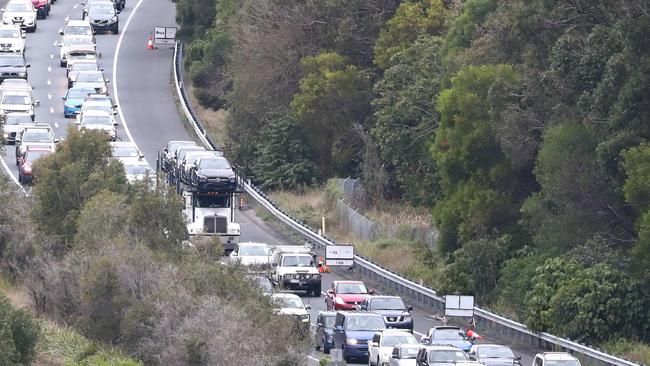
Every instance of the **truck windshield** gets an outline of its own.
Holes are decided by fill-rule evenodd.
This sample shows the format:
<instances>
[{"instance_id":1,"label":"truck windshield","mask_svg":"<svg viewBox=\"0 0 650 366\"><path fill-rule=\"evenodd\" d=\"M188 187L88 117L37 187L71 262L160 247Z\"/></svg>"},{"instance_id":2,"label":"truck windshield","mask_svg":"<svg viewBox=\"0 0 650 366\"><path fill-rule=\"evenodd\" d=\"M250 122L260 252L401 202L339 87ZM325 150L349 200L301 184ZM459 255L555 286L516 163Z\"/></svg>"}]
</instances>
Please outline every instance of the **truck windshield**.
<instances>
[{"instance_id":1,"label":"truck windshield","mask_svg":"<svg viewBox=\"0 0 650 366\"><path fill-rule=\"evenodd\" d=\"M304 255L300 256L294 255L296 256L285 256L283 260L282 266L287 267L310 267L314 265L313 258L310 256Z\"/></svg>"},{"instance_id":2,"label":"truck windshield","mask_svg":"<svg viewBox=\"0 0 650 366\"><path fill-rule=\"evenodd\" d=\"M204 208L226 208L230 207L229 196L201 195L196 195L194 202L195 207Z\"/></svg>"}]
</instances>

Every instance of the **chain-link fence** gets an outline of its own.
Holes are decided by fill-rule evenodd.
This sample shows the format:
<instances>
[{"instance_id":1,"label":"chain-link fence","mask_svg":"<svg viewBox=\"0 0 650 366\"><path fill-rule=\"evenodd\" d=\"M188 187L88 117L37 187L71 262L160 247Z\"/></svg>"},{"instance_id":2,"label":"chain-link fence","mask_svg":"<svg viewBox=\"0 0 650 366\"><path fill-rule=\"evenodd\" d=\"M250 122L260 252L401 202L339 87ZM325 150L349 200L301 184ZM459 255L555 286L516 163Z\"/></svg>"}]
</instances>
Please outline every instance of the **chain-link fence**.
<instances>
[{"instance_id":1,"label":"chain-link fence","mask_svg":"<svg viewBox=\"0 0 650 366\"><path fill-rule=\"evenodd\" d=\"M374 241L382 239L389 239L394 238L425 243L431 247L434 247L437 239L437 231L433 228L429 227L404 225L386 225L372 221L357 211L360 208L365 208L367 204L365 196L365 191L359 179L341 179L339 183L342 190L344 199L336 201L336 211L339 225L353 234L362 241Z\"/></svg>"}]
</instances>

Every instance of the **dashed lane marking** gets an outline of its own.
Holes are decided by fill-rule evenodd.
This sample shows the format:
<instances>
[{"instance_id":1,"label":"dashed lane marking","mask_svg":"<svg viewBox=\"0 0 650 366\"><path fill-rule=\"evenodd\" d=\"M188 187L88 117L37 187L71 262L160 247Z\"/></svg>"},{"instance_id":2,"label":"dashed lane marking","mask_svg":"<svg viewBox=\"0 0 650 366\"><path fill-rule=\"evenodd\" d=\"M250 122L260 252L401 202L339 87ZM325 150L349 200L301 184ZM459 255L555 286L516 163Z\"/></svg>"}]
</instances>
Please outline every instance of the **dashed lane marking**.
<instances>
[{"instance_id":1,"label":"dashed lane marking","mask_svg":"<svg viewBox=\"0 0 650 366\"><path fill-rule=\"evenodd\" d=\"M55 108L51 107L50 106L49 111L51 114L54 114L54 109Z\"/></svg>"},{"instance_id":2,"label":"dashed lane marking","mask_svg":"<svg viewBox=\"0 0 650 366\"><path fill-rule=\"evenodd\" d=\"M64 22L68 23L67 22L69 21L70 17L68 14L64 19Z\"/></svg>"},{"instance_id":3,"label":"dashed lane marking","mask_svg":"<svg viewBox=\"0 0 650 366\"><path fill-rule=\"evenodd\" d=\"M55 128L59 128L59 126L58 122L55 122L54 124Z\"/></svg>"},{"instance_id":4,"label":"dashed lane marking","mask_svg":"<svg viewBox=\"0 0 650 366\"><path fill-rule=\"evenodd\" d=\"M51 79L47 79L47 85L51 85L52 84Z\"/></svg>"},{"instance_id":5,"label":"dashed lane marking","mask_svg":"<svg viewBox=\"0 0 650 366\"><path fill-rule=\"evenodd\" d=\"M52 99L52 94L50 93L48 93L47 97L48 99Z\"/></svg>"},{"instance_id":6,"label":"dashed lane marking","mask_svg":"<svg viewBox=\"0 0 650 366\"><path fill-rule=\"evenodd\" d=\"M52 67L50 66L48 66L48 70L47 68L48 72L50 72L52 71Z\"/></svg>"},{"instance_id":7,"label":"dashed lane marking","mask_svg":"<svg viewBox=\"0 0 650 366\"><path fill-rule=\"evenodd\" d=\"M79 4L75 4L73 7L73 9L77 9L78 5Z\"/></svg>"},{"instance_id":8,"label":"dashed lane marking","mask_svg":"<svg viewBox=\"0 0 650 366\"><path fill-rule=\"evenodd\" d=\"M50 57L50 59L53 59L54 58L54 54L51 54Z\"/></svg>"}]
</instances>

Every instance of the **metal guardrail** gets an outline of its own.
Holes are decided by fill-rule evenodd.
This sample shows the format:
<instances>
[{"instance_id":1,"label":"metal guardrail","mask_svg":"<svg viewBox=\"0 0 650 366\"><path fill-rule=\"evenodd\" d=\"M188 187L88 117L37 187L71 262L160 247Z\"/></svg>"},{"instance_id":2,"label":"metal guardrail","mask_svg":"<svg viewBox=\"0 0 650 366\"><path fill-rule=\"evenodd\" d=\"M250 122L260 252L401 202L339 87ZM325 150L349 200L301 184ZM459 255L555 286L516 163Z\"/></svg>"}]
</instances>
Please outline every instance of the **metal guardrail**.
<instances>
[{"instance_id":1,"label":"metal guardrail","mask_svg":"<svg viewBox=\"0 0 650 366\"><path fill-rule=\"evenodd\" d=\"M557 351L561 350L571 352L581 359L584 364L596 366L606 365L627 366L639 366L639 364L611 355L591 347L546 333L534 333L524 325L475 306L474 312L477 325L480 329L486 329L512 340L516 343ZM393 291L408 295L420 302L440 311L444 310L444 299L434 290L407 279L358 255L354 255L355 270L375 280ZM313 229L283 211L268 199L263 191L249 183L242 181L245 190L250 196L279 220L293 230L305 237L309 242L318 246L323 250L326 245L336 245L334 241L320 235ZM176 88L183 110L198 136L207 148L218 150L218 146L211 141L199 119L193 111L183 85L182 76L182 43L178 41L175 48L174 59L174 75Z\"/></svg>"}]
</instances>

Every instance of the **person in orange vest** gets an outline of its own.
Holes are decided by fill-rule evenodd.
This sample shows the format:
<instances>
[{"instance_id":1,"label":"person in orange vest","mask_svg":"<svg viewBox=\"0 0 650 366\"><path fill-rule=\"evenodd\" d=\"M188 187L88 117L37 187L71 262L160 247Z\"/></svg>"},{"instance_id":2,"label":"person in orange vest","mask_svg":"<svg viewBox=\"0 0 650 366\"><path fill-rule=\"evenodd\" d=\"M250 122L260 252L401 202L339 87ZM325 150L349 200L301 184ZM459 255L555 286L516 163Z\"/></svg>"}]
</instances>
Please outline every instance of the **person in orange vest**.
<instances>
[{"instance_id":1,"label":"person in orange vest","mask_svg":"<svg viewBox=\"0 0 650 366\"><path fill-rule=\"evenodd\" d=\"M324 264L323 257L321 256L320 255L318 265L318 269L319 273L330 273L330 270L328 266Z\"/></svg>"}]
</instances>

